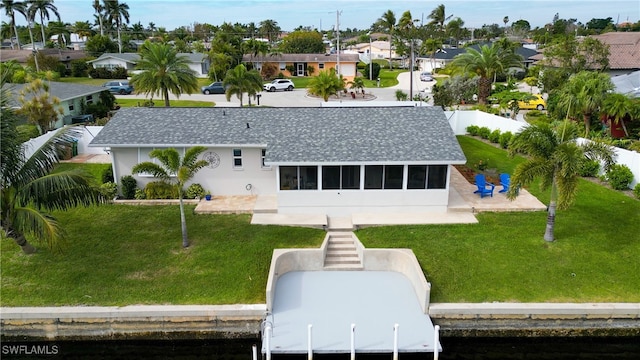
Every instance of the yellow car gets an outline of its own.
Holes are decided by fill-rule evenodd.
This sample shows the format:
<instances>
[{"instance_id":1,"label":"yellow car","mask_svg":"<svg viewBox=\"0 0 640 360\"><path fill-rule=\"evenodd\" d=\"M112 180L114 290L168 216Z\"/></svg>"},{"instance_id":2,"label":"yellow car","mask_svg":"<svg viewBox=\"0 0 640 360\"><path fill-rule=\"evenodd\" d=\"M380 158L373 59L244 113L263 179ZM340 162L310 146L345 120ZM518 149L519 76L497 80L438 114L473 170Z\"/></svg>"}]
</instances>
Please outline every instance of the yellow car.
<instances>
[{"instance_id":1,"label":"yellow car","mask_svg":"<svg viewBox=\"0 0 640 360\"><path fill-rule=\"evenodd\" d=\"M533 109L542 110L546 109L547 105L545 100L543 99L541 95L537 94L532 94L533 99L526 101L518 101L518 107L521 109L525 110L529 110Z\"/></svg>"}]
</instances>

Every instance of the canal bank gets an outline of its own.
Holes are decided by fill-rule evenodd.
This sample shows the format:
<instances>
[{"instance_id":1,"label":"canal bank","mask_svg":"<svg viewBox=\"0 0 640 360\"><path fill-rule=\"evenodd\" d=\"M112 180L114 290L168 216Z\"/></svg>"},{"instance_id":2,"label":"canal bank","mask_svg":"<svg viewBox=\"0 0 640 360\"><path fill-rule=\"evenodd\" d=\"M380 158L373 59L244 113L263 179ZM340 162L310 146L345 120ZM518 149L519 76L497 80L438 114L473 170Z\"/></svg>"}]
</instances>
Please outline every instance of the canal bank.
<instances>
[{"instance_id":1,"label":"canal bank","mask_svg":"<svg viewBox=\"0 0 640 360\"><path fill-rule=\"evenodd\" d=\"M0 308L1 340L9 342L26 341L127 340L228 339L260 339L261 326L266 309L264 304L242 305L194 305L172 306L140 305L120 307L36 307ZM640 303L587 303L583 304L561 303L432 303L429 307L429 314L434 323L440 325L442 337L608 337L640 337Z\"/></svg>"}]
</instances>

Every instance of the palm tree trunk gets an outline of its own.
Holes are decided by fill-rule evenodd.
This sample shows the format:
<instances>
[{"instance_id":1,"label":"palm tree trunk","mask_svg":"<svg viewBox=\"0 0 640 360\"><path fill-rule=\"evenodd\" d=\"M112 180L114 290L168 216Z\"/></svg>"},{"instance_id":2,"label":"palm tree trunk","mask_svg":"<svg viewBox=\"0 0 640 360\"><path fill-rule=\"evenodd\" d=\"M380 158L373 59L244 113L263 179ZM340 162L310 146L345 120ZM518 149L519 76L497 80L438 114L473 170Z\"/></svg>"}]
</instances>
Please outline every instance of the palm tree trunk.
<instances>
[{"instance_id":1,"label":"palm tree trunk","mask_svg":"<svg viewBox=\"0 0 640 360\"><path fill-rule=\"evenodd\" d=\"M117 29L118 41L119 53L122 53L122 46L121 37L120 26L118 23L116 24L118 28Z\"/></svg>"},{"instance_id":2,"label":"palm tree trunk","mask_svg":"<svg viewBox=\"0 0 640 360\"><path fill-rule=\"evenodd\" d=\"M554 231L556 210L557 194L557 187L555 181L555 175L551 189L550 202L548 210L548 214L546 228L544 236L544 240L548 242L554 242Z\"/></svg>"},{"instance_id":3,"label":"palm tree trunk","mask_svg":"<svg viewBox=\"0 0 640 360\"><path fill-rule=\"evenodd\" d=\"M31 27L29 25L29 31L32 48L32 53L34 57L34 60L36 68L36 72L38 72L40 71L37 57L37 50L34 43L34 40Z\"/></svg>"},{"instance_id":4,"label":"palm tree trunk","mask_svg":"<svg viewBox=\"0 0 640 360\"><path fill-rule=\"evenodd\" d=\"M590 127L590 118L591 114L590 113L586 113L583 115L583 119L585 127L585 135L584 133L585 138L587 138L589 137Z\"/></svg>"},{"instance_id":5,"label":"palm tree trunk","mask_svg":"<svg viewBox=\"0 0 640 360\"><path fill-rule=\"evenodd\" d=\"M21 50L21 47L18 34L17 29L15 22L15 18L13 21L13 26L15 37L16 35L17 50ZM12 45L13 47L13 44Z\"/></svg>"},{"instance_id":6,"label":"palm tree trunk","mask_svg":"<svg viewBox=\"0 0 640 360\"><path fill-rule=\"evenodd\" d=\"M621 123L626 137L629 137L629 133L625 123L624 119L620 119L620 121Z\"/></svg>"},{"instance_id":7,"label":"palm tree trunk","mask_svg":"<svg viewBox=\"0 0 640 360\"><path fill-rule=\"evenodd\" d=\"M36 248L31 245L27 240L23 234L20 234L14 237L14 239L15 243L19 246L20 246L24 254L32 254L36 252Z\"/></svg>"},{"instance_id":8,"label":"palm tree trunk","mask_svg":"<svg viewBox=\"0 0 640 360\"><path fill-rule=\"evenodd\" d=\"M479 104L486 104L486 101L490 93L491 84L491 80L489 78L485 77L481 77L478 81L478 93L479 91L478 98Z\"/></svg>"},{"instance_id":9,"label":"palm tree trunk","mask_svg":"<svg viewBox=\"0 0 640 360\"><path fill-rule=\"evenodd\" d=\"M189 243L188 239L187 232L186 220L184 211L183 198L182 192L180 189L179 193L180 215L181 221L182 243L182 247L185 248L189 247Z\"/></svg>"},{"instance_id":10,"label":"palm tree trunk","mask_svg":"<svg viewBox=\"0 0 640 360\"><path fill-rule=\"evenodd\" d=\"M43 15L41 10L40 14L41 20L40 26L41 24L41 33L42 37L43 49L46 45L45 35L44 26L44 20Z\"/></svg>"},{"instance_id":11,"label":"palm tree trunk","mask_svg":"<svg viewBox=\"0 0 640 360\"><path fill-rule=\"evenodd\" d=\"M169 93L167 88L164 88L163 91L163 96L165 104L165 107L170 107Z\"/></svg>"}]
</instances>

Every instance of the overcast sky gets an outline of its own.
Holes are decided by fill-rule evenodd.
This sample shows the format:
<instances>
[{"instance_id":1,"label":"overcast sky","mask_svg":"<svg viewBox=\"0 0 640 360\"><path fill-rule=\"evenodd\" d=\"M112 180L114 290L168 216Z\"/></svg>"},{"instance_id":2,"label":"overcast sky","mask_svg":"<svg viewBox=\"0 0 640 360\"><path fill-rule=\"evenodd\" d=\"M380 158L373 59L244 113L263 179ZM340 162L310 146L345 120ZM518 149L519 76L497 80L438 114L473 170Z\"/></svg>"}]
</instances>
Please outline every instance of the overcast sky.
<instances>
[{"instance_id":1,"label":"overcast sky","mask_svg":"<svg viewBox=\"0 0 640 360\"><path fill-rule=\"evenodd\" d=\"M404 11L410 10L414 19L428 21L427 17L431 11L440 4L445 4L446 14L462 18L466 27L480 27L484 24L503 24L503 17L508 16L511 22L521 19L529 21L533 28L552 21L554 14L559 13L560 18L574 18L583 24L594 18L612 18L614 23L627 21L638 22L640 15L640 0L570 0L560 1L544 0L458 1L348 0L147 0L120 0L130 6L130 24L141 22L146 28L151 21L158 27L164 27L169 31L181 26L189 26L195 23L206 23L217 25L227 22L244 24L253 22L257 25L262 21L268 19L275 20L283 30L291 30L301 25L326 30L334 27L336 23L337 11L341 11L340 22L340 29L352 28L367 29L387 10L393 10L398 20ZM55 0L54 5L58 8L63 22L89 21L93 24L94 14L91 0ZM27 24L19 14L15 20L21 25ZM2 21L6 21L6 15L2 12Z\"/></svg>"}]
</instances>

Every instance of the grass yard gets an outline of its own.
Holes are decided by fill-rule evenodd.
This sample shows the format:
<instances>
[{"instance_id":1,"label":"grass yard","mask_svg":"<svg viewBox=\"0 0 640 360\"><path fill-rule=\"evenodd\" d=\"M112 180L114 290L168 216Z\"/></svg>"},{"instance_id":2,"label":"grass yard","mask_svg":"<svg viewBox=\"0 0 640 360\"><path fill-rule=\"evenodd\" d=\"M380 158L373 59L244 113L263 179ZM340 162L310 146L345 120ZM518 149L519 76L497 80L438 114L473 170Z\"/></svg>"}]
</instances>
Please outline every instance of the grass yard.
<instances>
[{"instance_id":1,"label":"grass yard","mask_svg":"<svg viewBox=\"0 0 640 360\"><path fill-rule=\"evenodd\" d=\"M213 101L207 101L185 100L170 100L170 107L213 107L217 104ZM135 107L139 106L143 104L145 100L144 99L126 98L116 98L116 103L122 107ZM160 99L155 99L154 103L156 107L164 107L164 100Z\"/></svg>"},{"instance_id":2,"label":"grass yard","mask_svg":"<svg viewBox=\"0 0 640 360\"><path fill-rule=\"evenodd\" d=\"M268 269L273 248L319 247L324 236L324 231L302 228L249 225L249 215L193 215L193 206L187 207L187 224L192 247L182 250L178 206L148 206L108 205L55 213L69 236L61 254L43 248L34 256L24 256L14 242L3 238L0 243L2 306L263 303ZM577 202L568 210L559 212L556 219L556 243L546 243L543 238L547 213L483 213L478 215L479 224L466 225L392 226L362 229L356 233L367 247L394 248L412 248L432 285L431 302L640 302L640 201L588 181L580 180ZM505 151L463 135L459 139L470 164L480 159L488 159L501 171L511 172L521 158L508 158ZM62 164L65 168L82 167L98 178L105 165L85 164ZM549 199L534 186L529 190L545 202Z\"/></svg>"}]
</instances>

